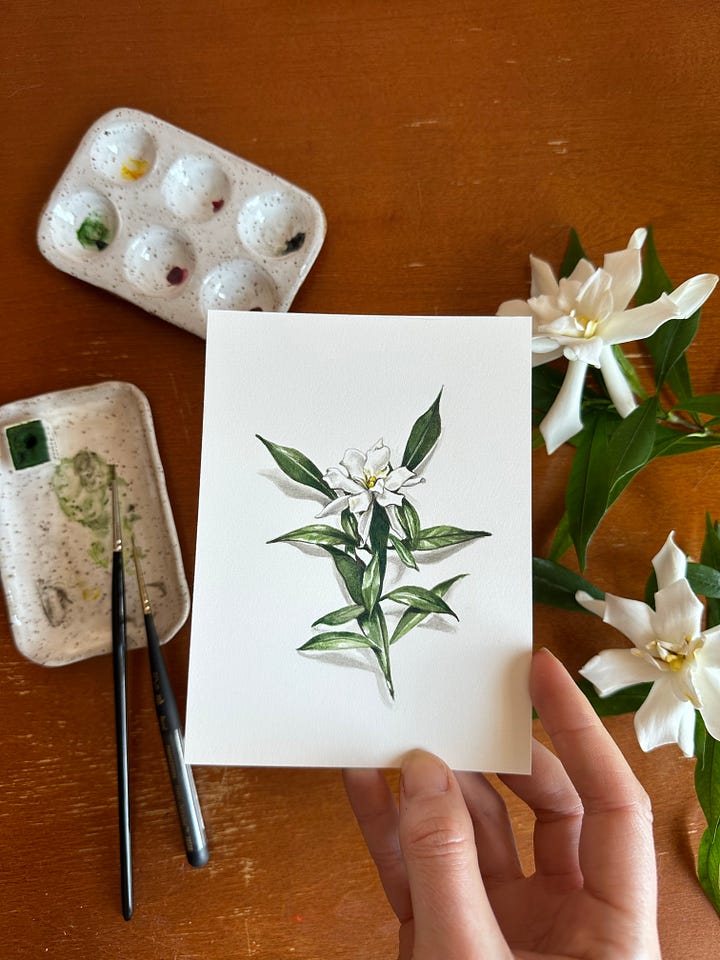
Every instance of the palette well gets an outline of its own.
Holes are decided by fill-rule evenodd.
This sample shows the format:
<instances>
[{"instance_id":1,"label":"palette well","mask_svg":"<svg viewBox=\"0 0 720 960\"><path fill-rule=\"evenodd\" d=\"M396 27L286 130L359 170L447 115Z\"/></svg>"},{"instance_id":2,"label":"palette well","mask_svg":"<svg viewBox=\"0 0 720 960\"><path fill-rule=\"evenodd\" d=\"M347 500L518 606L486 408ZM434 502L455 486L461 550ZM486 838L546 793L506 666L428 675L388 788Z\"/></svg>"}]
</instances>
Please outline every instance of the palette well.
<instances>
[{"instance_id":1,"label":"palette well","mask_svg":"<svg viewBox=\"0 0 720 960\"><path fill-rule=\"evenodd\" d=\"M204 337L208 309L287 311L322 247L326 228L324 213L315 198L282 178L149 114L128 108L118 108L101 117L86 133L41 213L37 235L40 251L56 268L110 291L195 334Z\"/></svg>"},{"instance_id":2,"label":"palette well","mask_svg":"<svg viewBox=\"0 0 720 960\"><path fill-rule=\"evenodd\" d=\"M126 561L127 638L130 648L146 645L143 616L132 567L131 535L136 536L161 643L171 638L187 619L191 603L147 398L132 384L113 381L90 386L46 394L0 406L0 571L14 643L23 655L41 665L58 666L111 651L111 520L110 467L116 466Z\"/></svg>"}]
</instances>

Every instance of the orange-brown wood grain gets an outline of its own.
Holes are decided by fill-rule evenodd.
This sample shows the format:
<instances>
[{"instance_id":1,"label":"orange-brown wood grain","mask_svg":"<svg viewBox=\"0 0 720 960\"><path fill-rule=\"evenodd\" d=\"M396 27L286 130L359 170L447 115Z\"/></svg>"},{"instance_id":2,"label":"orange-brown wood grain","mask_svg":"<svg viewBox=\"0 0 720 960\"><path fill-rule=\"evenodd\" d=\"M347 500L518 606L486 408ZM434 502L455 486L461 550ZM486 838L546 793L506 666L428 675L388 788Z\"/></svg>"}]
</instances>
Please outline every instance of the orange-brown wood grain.
<instances>
[{"instance_id":1,"label":"orange-brown wood grain","mask_svg":"<svg viewBox=\"0 0 720 960\"><path fill-rule=\"evenodd\" d=\"M201 340L49 265L38 252L34 232L39 211L87 127L117 105L144 109L279 174L316 195L328 216L327 240L292 309L317 312L487 314L528 289L530 251L558 265L572 224L594 259L623 246L635 227L653 222L662 259L673 281L718 268L720 72L716 4L594 0L573 9L559 0L331 3L326 0L96 4L30 0L4 9L0 153L2 177L0 402L113 378L136 383L150 401L187 574L192 581L202 414L204 345ZM350 960L395 956L395 925L350 814L337 770L197 769L212 850L211 864L196 872L185 863L155 722L144 652L129 655L136 915L126 924L119 911L111 664L106 657L52 670L34 665L16 652L4 607L0 611L0 833L3 839L1 957L153 960L239 957ZM717 452L657 461L635 480L609 512L590 547L587 576L604 589L640 596L651 558L673 527L682 548L697 558L706 510L720 516ZM699 960L720 954L720 923L696 883L693 864L703 822L693 791L693 764L670 747L646 756L637 747L631 717L607 721L654 802L660 883L660 924L666 960ZM622 642L593 618L538 607L534 643L549 646L574 670L600 648ZM534 551L545 554L560 514L570 454L534 452ZM720 389L720 298L705 306L700 333L688 356L698 393ZM187 625L165 649L179 701L184 706L189 635ZM510 801L524 857L529 862L531 820L517 802Z\"/></svg>"}]
</instances>

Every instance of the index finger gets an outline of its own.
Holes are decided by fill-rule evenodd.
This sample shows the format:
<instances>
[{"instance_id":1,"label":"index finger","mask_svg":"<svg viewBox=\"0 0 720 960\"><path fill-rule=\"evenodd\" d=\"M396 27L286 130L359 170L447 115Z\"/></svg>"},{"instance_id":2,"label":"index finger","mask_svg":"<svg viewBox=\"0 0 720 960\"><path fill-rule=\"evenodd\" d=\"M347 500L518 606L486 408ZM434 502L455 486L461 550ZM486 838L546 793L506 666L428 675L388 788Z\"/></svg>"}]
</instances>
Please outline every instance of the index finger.
<instances>
[{"instance_id":1,"label":"index finger","mask_svg":"<svg viewBox=\"0 0 720 960\"><path fill-rule=\"evenodd\" d=\"M582 802L584 811L580 845L580 865L587 892L620 907L627 906L628 898L639 899L650 907L656 901L656 869L652 831L652 814L649 799L614 741L580 690L560 662L548 650L540 650L534 655L531 676L531 695L541 721Z\"/></svg>"}]
</instances>

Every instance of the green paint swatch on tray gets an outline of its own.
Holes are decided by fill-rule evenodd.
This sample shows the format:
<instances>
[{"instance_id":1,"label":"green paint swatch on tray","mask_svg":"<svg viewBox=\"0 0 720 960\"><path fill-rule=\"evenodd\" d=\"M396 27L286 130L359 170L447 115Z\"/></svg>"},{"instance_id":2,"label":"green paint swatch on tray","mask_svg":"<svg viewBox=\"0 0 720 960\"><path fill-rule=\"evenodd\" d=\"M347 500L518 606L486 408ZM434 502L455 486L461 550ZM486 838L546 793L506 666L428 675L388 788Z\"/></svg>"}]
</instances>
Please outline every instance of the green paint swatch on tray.
<instances>
[{"instance_id":1,"label":"green paint swatch on tray","mask_svg":"<svg viewBox=\"0 0 720 960\"><path fill-rule=\"evenodd\" d=\"M18 470L36 466L49 461L50 457L46 433L41 420L34 420L6 428L6 434L14 468Z\"/></svg>"}]
</instances>

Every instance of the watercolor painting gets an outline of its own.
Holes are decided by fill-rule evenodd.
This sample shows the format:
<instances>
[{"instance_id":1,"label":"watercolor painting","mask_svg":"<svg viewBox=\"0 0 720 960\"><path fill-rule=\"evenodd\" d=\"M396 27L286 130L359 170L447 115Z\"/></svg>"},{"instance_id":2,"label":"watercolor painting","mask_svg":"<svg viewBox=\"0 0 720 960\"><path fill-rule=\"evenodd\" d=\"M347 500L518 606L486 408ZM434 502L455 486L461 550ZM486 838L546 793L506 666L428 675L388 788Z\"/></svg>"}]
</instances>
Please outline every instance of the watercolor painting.
<instances>
[{"instance_id":1,"label":"watercolor painting","mask_svg":"<svg viewBox=\"0 0 720 960\"><path fill-rule=\"evenodd\" d=\"M369 651L376 660L391 698L396 698L391 666L391 647L431 615L460 619L444 598L451 586L469 574L461 572L428 588L405 583L384 593L388 557L395 556L406 568L417 571L423 555L491 535L488 531L468 530L446 524L422 527L417 509L407 496L427 480L419 472L435 447L442 430L440 408L442 389L432 404L413 424L398 465L393 467L391 449L380 439L364 452L357 448L346 449L338 464L322 473L312 460L294 448L282 446L258 435L282 472L296 483L320 492L328 500L316 519L333 519L340 524L314 523L276 537L270 543L310 544L321 548L333 563L346 591L345 604L318 617L311 625L319 630L297 648L300 652L350 650ZM387 607L405 609L391 631L387 613ZM352 622L358 629L346 628Z\"/></svg>"}]
</instances>

